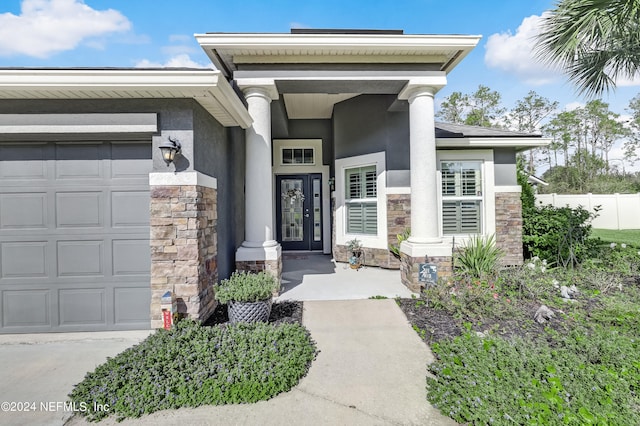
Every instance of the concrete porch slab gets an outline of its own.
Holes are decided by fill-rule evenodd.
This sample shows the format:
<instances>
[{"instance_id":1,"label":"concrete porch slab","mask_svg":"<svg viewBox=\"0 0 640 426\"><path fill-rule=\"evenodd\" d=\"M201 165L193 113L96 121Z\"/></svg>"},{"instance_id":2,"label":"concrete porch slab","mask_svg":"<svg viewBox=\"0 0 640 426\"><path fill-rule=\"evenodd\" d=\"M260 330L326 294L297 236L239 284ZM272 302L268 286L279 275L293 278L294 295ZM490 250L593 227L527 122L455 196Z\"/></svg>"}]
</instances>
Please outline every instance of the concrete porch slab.
<instances>
[{"instance_id":1,"label":"concrete porch slab","mask_svg":"<svg viewBox=\"0 0 640 426\"><path fill-rule=\"evenodd\" d=\"M351 269L348 264L335 262L330 255L307 253L292 254L283 252L282 292L276 300L299 300L303 301L324 300L342 300L365 299L374 296L384 296L390 298L400 297L407 298L414 294L402 284L399 270L392 270L375 267L364 267L357 270Z\"/></svg>"}]
</instances>

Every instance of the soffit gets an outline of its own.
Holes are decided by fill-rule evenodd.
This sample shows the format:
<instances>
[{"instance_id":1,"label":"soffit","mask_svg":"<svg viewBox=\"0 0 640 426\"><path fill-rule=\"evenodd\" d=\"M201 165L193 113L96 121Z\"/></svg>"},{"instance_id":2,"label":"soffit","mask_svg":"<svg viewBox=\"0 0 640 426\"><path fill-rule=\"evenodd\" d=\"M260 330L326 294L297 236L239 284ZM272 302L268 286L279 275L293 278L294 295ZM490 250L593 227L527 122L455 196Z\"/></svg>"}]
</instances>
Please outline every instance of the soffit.
<instances>
[{"instance_id":1,"label":"soffit","mask_svg":"<svg viewBox=\"0 0 640 426\"><path fill-rule=\"evenodd\" d=\"M166 69L154 70L132 69L0 69L0 99L141 99L186 98L194 99L218 121L224 126L239 126L246 128L250 126L252 121L244 105L233 89L219 71L209 70L178 70Z\"/></svg>"},{"instance_id":2,"label":"soffit","mask_svg":"<svg viewBox=\"0 0 640 426\"><path fill-rule=\"evenodd\" d=\"M283 95L288 117L291 119L328 119L332 117L334 104L359 95L357 93L353 94L347 94L343 93L339 94L303 93L289 93Z\"/></svg>"},{"instance_id":3,"label":"soffit","mask_svg":"<svg viewBox=\"0 0 640 426\"><path fill-rule=\"evenodd\" d=\"M250 34L211 33L196 35L196 39L218 69L230 77L239 64L297 64L301 63L320 64L360 63L365 64L402 64L439 64L439 69L448 73L475 47L479 40L480 36L442 35L367 34Z\"/></svg>"}]
</instances>

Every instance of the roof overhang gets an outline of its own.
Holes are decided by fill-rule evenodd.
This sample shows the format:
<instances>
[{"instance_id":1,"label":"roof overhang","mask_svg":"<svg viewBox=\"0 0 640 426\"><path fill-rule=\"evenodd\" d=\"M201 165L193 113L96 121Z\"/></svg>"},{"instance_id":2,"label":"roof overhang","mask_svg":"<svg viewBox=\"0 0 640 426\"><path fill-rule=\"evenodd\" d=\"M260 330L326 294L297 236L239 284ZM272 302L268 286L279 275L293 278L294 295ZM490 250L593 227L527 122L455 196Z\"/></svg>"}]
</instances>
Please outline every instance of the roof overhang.
<instances>
[{"instance_id":1,"label":"roof overhang","mask_svg":"<svg viewBox=\"0 0 640 426\"><path fill-rule=\"evenodd\" d=\"M515 137L472 138L474 137L458 138L436 138L436 148L462 149L485 148L515 148L516 151L523 151L535 148L548 146L551 142L550 138L514 136Z\"/></svg>"},{"instance_id":2,"label":"roof overhang","mask_svg":"<svg viewBox=\"0 0 640 426\"><path fill-rule=\"evenodd\" d=\"M346 34L316 33L295 33L291 34L279 33L209 33L195 35L197 40L216 67L229 77L243 64L435 64L438 71L450 72L479 42L481 36L455 35L414 35L377 33L369 34L352 33Z\"/></svg>"},{"instance_id":3,"label":"roof overhang","mask_svg":"<svg viewBox=\"0 0 640 426\"><path fill-rule=\"evenodd\" d=\"M155 70L137 69L0 69L0 99L149 99L172 98L190 98L195 100L219 122L226 127L239 126L243 128L250 127L252 120L242 101L219 70L197 70L159 69Z\"/></svg>"}]
</instances>

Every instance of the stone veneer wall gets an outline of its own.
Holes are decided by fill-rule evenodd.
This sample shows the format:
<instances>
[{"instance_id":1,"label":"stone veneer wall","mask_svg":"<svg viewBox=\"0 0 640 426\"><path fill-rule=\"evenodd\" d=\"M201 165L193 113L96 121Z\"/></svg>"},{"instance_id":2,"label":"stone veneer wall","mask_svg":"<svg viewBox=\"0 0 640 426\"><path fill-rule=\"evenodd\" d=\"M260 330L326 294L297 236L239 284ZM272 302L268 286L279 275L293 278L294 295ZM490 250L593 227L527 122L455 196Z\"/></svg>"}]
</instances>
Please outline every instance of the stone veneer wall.
<instances>
[{"instance_id":1,"label":"stone veneer wall","mask_svg":"<svg viewBox=\"0 0 640 426\"><path fill-rule=\"evenodd\" d=\"M420 263L426 263L424 257L417 258L411 257L404 253L401 253L401 266L400 270L402 283L414 292L420 292L421 289L425 287L426 283L420 282L418 276ZM436 264L438 269L438 277L450 277L453 273L452 257L448 256L443 256L437 257L433 256L428 258L428 263Z\"/></svg>"},{"instance_id":2,"label":"stone veneer wall","mask_svg":"<svg viewBox=\"0 0 640 426\"><path fill-rule=\"evenodd\" d=\"M387 196L387 238L388 244L398 244L397 235L402 233L406 228L410 227L410 194L391 194ZM364 248L364 264L367 266L373 266L391 269L400 269L400 260L395 257L388 249L370 248ZM339 262L347 262L350 255L347 249L346 245L339 245L335 244L335 199L333 196L331 202L333 223L332 230L333 254L335 260Z\"/></svg>"},{"instance_id":3,"label":"stone veneer wall","mask_svg":"<svg viewBox=\"0 0 640 426\"><path fill-rule=\"evenodd\" d=\"M495 195L496 217L496 245L504 251L505 255L503 262L504 265L521 265L523 261L522 228L523 224L522 217L522 212L521 197L519 192L497 192Z\"/></svg>"},{"instance_id":4,"label":"stone veneer wall","mask_svg":"<svg viewBox=\"0 0 640 426\"><path fill-rule=\"evenodd\" d=\"M151 328L159 328L163 325L160 302L161 296L167 291L173 291L178 301L178 313L193 319L202 321L207 319L214 311L216 304L214 297L213 286L217 281L217 240L216 236L217 214L217 190L197 185L153 185L151 191Z\"/></svg>"},{"instance_id":5,"label":"stone veneer wall","mask_svg":"<svg viewBox=\"0 0 640 426\"><path fill-rule=\"evenodd\" d=\"M282 281L282 256L279 256L277 260L262 260L240 261L236 261L236 271L242 271L256 273L263 271L267 272L274 276L281 285ZM273 294L276 296L280 294L280 289Z\"/></svg>"}]
</instances>

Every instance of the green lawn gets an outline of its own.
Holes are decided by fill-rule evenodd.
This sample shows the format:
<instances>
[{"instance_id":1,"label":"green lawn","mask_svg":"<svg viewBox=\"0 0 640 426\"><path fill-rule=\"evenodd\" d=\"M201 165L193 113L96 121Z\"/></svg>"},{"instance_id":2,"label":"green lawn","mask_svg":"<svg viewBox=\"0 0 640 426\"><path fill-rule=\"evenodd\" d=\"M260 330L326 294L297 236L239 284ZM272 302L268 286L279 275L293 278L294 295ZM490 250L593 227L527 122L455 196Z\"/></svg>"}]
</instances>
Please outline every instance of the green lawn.
<instances>
[{"instance_id":1,"label":"green lawn","mask_svg":"<svg viewBox=\"0 0 640 426\"><path fill-rule=\"evenodd\" d=\"M614 242L619 244L623 243L637 247L640 247L640 229L626 230L592 229L592 236L598 237L605 242L609 243Z\"/></svg>"}]
</instances>

